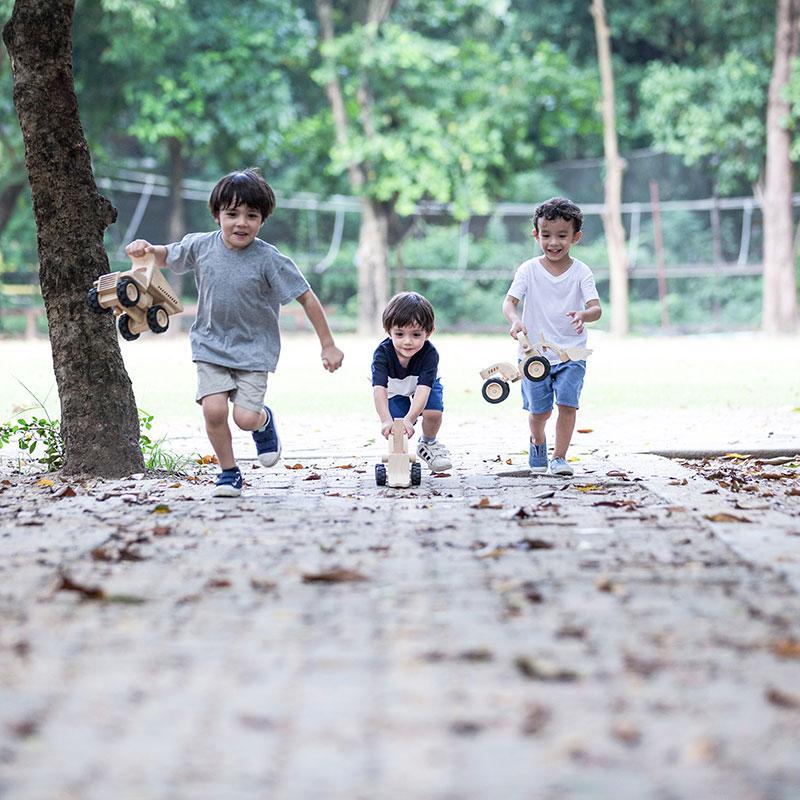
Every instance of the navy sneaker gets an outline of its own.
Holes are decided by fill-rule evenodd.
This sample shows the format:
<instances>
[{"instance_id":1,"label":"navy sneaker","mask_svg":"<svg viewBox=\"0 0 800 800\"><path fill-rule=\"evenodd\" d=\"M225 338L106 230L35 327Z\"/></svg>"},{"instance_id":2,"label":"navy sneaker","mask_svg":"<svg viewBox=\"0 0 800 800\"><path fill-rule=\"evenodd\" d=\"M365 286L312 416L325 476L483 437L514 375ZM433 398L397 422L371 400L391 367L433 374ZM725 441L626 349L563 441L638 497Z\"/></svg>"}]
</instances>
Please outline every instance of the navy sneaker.
<instances>
[{"instance_id":1,"label":"navy sneaker","mask_svg":"<svg viewBox=\"0 0 800 800\"><path fill-rule=\"evenodd\" d=\"M281 444L275 423L274 416L270 409L264 404L264 409L268 417L268 421L262 428L251 433L255 442L259 461L263 466L268 467L274 466L279 460L281 455Z\"/></svg>"},{"instance_id":2,"label":"navy sneaker","mask_svg":"<svg viewBox=\"0 0 800 800\"><path fill-rule=\"evenodd\" d=\"M532 473L546 473L548 469L547 449L546 440L540 444L530 443L529 450L529 465Z\"/></svg>"},{"instance_id":3,"label":"navy sneaker","mask_svg":"<svg viewBox=\"0 0 800 800\"><path fill-rule=\"evenodd\" d=\"M241 495L243 482L241 471L237 466L231 469L221 471L217 479L212 495L216 497L238 497Z\"/></svg>"}]
</instances>

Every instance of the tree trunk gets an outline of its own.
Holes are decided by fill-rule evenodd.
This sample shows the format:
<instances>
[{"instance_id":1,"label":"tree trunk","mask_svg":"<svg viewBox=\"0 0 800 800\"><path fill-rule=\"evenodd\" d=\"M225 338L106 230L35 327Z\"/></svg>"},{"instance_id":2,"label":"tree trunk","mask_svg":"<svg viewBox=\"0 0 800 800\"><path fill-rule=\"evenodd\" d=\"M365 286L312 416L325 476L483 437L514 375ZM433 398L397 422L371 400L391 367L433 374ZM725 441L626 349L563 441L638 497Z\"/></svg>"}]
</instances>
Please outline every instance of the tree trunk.
<instances>
[{"instance_id":1,"label":"tree trunk","mask_svg":"<svg viewBox=\"0 0 800 800\"><path fill-rule=\"evenodd\" d=\"M785 89L790 79L792 61L797 51L798 0L777 0L776 12L775 55L768 96L767 117L767 140L764 189L762 202L764 231L763 262L762 328L769 333L791 333L797 328L797 295L795 257L792 232L792 206L793 166L790 157L791 133L784 123L790 112L789 105L785 98Z\"/></svg>"},{"instance_id":2,"label":"tree trunk","mask_svg":"<svg viewBox=\"0 0 800 800\"><path fill-rule=\"evenodd\" d=\"M621 210L624 161L619 157L615 118L615 95L611 53L610 34L603 0L592 0L591 9L594 20L602 88L602 113L603 117L605 166L603 227L606 237L610 268L610 278L611 332L618 335L626 335L629 329L628 316L628 258Z\"/></svg>"},{"instance_id":3,"label":"tree trunk","mask_svg":"<svg viewBox=\"0 0 800 800\"><path fill-rule=\"evenodd\" d=\"M89 312L84 298L94 278L109 270L103 243L104 230L116 219L116 210L99 194L92 173L89 152L80 122L72 75L71 34L74 0L18 0L2 35L11 58L14 81L14 101L23 134L26 164L37 226L40 280L49 326L54 369L61 405L61 428L65 449L64 473L117 477L144 470L139 441L138 415L131 385L123 364L111 316Z\"/></svg>"},{"instance_id":4,"label":"tree trunk","mask_svg":"<svg viewBox=\"0 0 800 800\"><path fill-rule=\"evenodd\" d=\"M362 216L357 255L358 285L358 334L373 336L381 331L381 315L389 293L388 225L391 214L391 205L374 200L368 196L367 176L369 172L369 164L352 161L348 166L348 174L353 191L362 195ZM337 146L344 147L349 143L349 125L343 92L334 64L329 63L331 78L325 86L332 112ZM372 119L373 107L367 76L363 75L357 94L357 101L362 134L368 142L376 136ZM370 37L374 37L379 27L391 10L394 0L369 0L366 10L366 21L370 27ZM321 44L328 44L335 40L331 0L315 0L320 26Z\"/></svg>"},{"instance_id":5,"label":"tree trunk","mask_svg":"<svg viewBox=\"0 0 800 800\"><path fill-rule=\"evenodd\" d=\"M358 334L372 336L379 335L382 330L381 319L383 310L389 298L388 244L389 221L391 212L387 205L368 198L362 198L362 217L357 254L359 304L358 305Z\"/></svg>"}]
</instances>

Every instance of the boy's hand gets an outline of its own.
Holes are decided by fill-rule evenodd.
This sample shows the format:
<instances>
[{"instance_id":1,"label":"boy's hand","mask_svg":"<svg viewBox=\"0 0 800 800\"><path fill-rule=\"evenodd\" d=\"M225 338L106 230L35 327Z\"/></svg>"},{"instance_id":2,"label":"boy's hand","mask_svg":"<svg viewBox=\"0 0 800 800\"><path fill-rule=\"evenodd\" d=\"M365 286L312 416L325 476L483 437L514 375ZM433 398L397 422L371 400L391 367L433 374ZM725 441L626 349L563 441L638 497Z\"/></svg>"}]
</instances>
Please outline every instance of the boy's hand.
<instances>
[{"instance_id":1,"label":"boy's hand","mask_svg":"<svg viewBox=\"0 0 800 800\"><path fill-rule=\"evenodd\" d=\"M154 251L154 246L144 239L137 239L128 244L125 249L126 255L134 257L142 257L147 254Z\"/></svg>"},{"instance_id":2,"label":"boy's hand","mask_svg":"<svg viewBox=\"0 0 800 800\"><path fill-rule=\"evenodd\" d=\"M404 425L406 434L408 438L412 437L414 433L414 426L413 422L408 419L404 417L402 421Z\"/></svg>"},{"instance_id":3,"label":"boy's hand","mask_svg":"<svg viewBox=\"0 0 800 800\"><path fill-rule=\"evenodd\" d=\"M381 428L381 434L384 438L388 439L392 432L393 426L393 420L383 421Z\"/></svg>"},{"instance_id":4,"label":"boy's hand","mask_svg":"<svg viewBox=\"0 0 800 800\"><path fill-rule=\"evenodd\" d=\"M584 329L584 319L582 311L568 311L565 315L571 318L571 323L574 328L576 333L579 334L583 333Z\"/></svg>"},{"instance_id":5,"label":"boy's hand","mask_svg":"<svg viewBox=\"0 0 800 800\"><path fill-rule=\"evenodd\" d=\"M330 345L322 348L321 357L324 368L329 372L333 372L341 366L343 359L343 353L334 345Z\"/></svg>"},{"instance_id":6,"label":"boy's hand","mask_svg":"<svg viewBox=\"0 0 800 800\"><path fill-rule=\"evenodd\" d=\"M516 320L512 325L509 331L510 336L516 340L518 332L524 332L527 336L527 329L520 320Z\"/></svg>"}]
</instances>

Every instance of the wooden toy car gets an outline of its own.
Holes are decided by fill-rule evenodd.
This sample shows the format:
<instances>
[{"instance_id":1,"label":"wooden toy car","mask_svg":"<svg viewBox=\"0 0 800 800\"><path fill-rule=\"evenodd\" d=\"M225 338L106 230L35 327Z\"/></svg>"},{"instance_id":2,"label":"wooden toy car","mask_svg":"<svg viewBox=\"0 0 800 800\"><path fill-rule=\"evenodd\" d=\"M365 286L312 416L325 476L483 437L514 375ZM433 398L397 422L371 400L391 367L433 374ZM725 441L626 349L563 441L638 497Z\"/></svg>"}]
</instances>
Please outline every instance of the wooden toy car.
<instances>
[{"instance_id":1,"label":"wooden toy car","mask_svg":"<svg viewBox=\"0 0 800 800\"><path fill-rule=\"evenodd\" d=\"M101 275L87 292L87 303L90 309L97 313L113 313L118 317L117 326L121 337L130 341L137 339L142 332L149 330L156 334L165 332L169 326L170 316L181 312L183 307L176 294L156 264L154 255L150 253L142 257L131 257L132 266L131 270Z\"/></svg>"},{"instance_id":2,"label":"wooden toy car","mask_svg":"<svg viewBox=\"0 0 800 800\"><path fill-rule=\"evenodd\" d=\"M405 426L401 419L394 419L392 433L389 439L389 454L382 457L383 463L375 465L375 472L376 484L380 486L386 485L397 488L405 488L411 485L418 486L421 482L421 464L416 461L416 453L408 453L408 440L406 435Z\"/></svg>"},{"instance_id":3,"label":"wooden toy car","mask_svg":"<svg viewBox=\"0 0 800 800\"><path fill-rule=\"evenodd\" d=\"M538 382L545 379L551 371L550 362L543 352L548 349L554 351L562 362L573 360L585 360L593 350L578 347L562 348L544 340L544 335L540 333L540 340L536 345L532 345L524 332L520 331L516 336L522 346L525 356L520 370L510 362L499 362L480 371L480 375L484 380L481 392L484 399L488 402L494 404L502 402L509 396L510 390L509 384L518 380L523 376L534 382Z\"/></svg>"}]
</instances>

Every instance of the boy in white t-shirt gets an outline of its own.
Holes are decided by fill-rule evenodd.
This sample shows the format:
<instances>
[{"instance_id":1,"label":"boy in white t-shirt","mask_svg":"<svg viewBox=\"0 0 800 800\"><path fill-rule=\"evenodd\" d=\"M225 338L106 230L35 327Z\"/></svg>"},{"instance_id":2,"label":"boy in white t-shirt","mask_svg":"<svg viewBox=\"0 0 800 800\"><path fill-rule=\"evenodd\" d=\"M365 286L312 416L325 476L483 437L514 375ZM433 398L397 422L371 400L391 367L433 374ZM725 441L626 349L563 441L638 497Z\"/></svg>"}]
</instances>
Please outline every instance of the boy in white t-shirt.
<instances>
[{"instance_id":1,"label":"boy in white t-shirt","mask_svg":"<svg viewBox=\"0 0 800 800\"><path fill-rule=\"evenodd\" d=\"M555 197L536 207L533 219L533 234L542 249L542 256L525 261L519 266L502 306L503 314L511 324L510 335L515 338L519 331L528 332L537 340L542 333L545 340L561 347L585 347L587 336L584 323L598 321L602 312L593 276L587 265L570 256L570 247L581 239L582 211L568 199ZM553 351L545 350L551 364L550 375L538 383L522 377L523 408L529 412L530 433L529 464L532 472L543 473L548 471L545 425L551 414L554 400L558 408L555 445L549 465L550 473L556 475L573 475L573 469L565 459L574 428L586 366L586 361L558 361ZM522 315L518 311L519 300L524 300Z\"/></svg>"}]
</instances>

